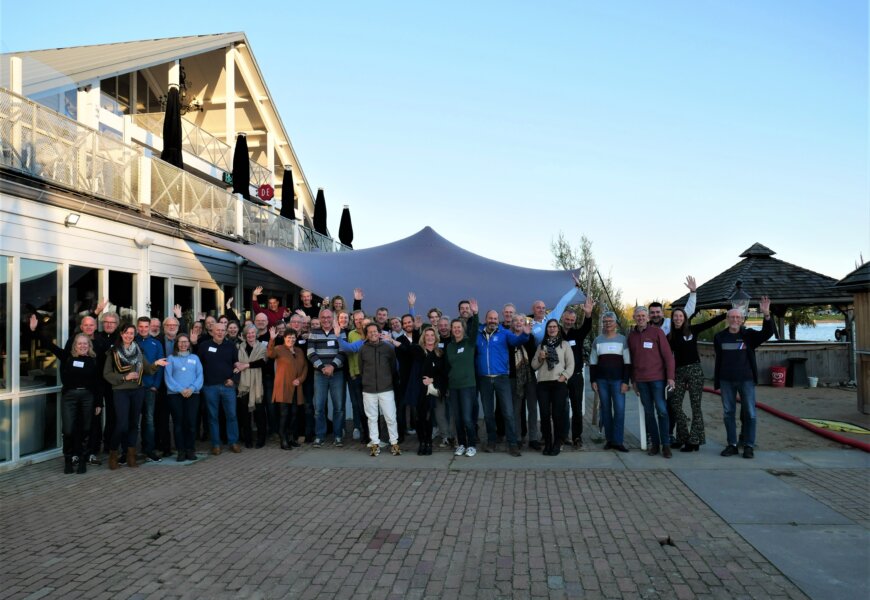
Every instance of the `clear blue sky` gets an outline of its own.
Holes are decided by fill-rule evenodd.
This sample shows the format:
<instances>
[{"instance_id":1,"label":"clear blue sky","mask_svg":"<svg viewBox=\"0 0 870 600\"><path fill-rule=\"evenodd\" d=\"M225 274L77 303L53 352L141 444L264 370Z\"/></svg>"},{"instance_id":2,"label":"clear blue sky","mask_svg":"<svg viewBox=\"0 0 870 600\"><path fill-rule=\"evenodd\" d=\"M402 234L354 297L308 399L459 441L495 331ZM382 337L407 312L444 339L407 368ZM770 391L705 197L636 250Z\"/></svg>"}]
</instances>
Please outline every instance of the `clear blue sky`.
<instances>
[{"instance_id":1,"label":"clear blue sky","mask_svg":"<svg viewBox=\"0 0 870 600\"><path fill-rule=\"evenodd\" d=\"M244 30L313 188L325 187L331 230L336 233L342 204L351 205L358 249L403 238L429 224L452 241L482 255L523 266L551 269L550 241L562 230L572 241L588 235L603 271L611 270L627 301L679 297L686 273L703 282L738 261L738 254L757 240L778 252L778 258L839 278L852 270L860 252L870 260L870 185L868 181L868 11L864 0L745 0L734 2L549 2L537 8L526 2L213 2L183 4L176 19L165 18L177 3L154 1L141 5L89 3L1 1L0 44L2 52Z\"/></svg>"}]
</instances>

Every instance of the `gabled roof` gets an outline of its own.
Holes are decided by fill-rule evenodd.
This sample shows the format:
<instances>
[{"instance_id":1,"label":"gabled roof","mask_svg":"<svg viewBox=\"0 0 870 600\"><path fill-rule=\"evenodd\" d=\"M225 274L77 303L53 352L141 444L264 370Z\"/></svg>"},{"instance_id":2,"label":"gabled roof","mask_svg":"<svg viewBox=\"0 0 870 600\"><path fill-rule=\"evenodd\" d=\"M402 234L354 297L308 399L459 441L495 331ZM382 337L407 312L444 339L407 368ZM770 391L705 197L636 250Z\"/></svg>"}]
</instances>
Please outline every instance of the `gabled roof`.
<instances>
[{"instance_id":1,"label":"gabled roof","mask_svg":"<svg viewBox=\"0 0 870 600\"><path fill-rule=\"evenodd\" d=\"M835 284L836 288L840 290L856 292L870 292L870 260L847 275Z\"/></svg>"},{"instance_id":2,"label":"gabled roof","mask_svg":"<svg viewBox=\"0 0 870 600\"><path fill-rule=\"evenodd\" d=\"M757 243L742 253L743 260L698 287L697 309L730 308L731 304L729 299L734 292L736 282L741 281L743 290L751 296L754 305L763 294L769 296L774 305L803 306L850 303L853 297L848 291L834 287L837 281L833 278L772 257L774 251ZM673 306L684 306L688 298L687 294L672 303Z\"/></svg>"},{"instance_id":3,"label":"gabled roof","mask_svg":"<svg viewBox=\"0 0 870 600\"><path fill-rule=\"evenodd\" d=\"M582 303L585 299L583 293L575 289L571 276L564 270L541 270L518 267L479 256L451 243L428 226L412 236L374 248L334 253L297 251L254 244L250 246L214 237L215 243L322 297L337 294L352 297L353 288L359 287L364 289L363 307L368 313L381 306L387 307L393 315L406 312L408 292L415 291L418 301L417 312L422 315L430 307L439 307L453 318L457 316L457 301L474 297L479 303L481 322L489 309L500 310L506 302L513 302L520 312L528 311L535 300L541 299L552 309L568 291L575 290L574 302Z\"/></svg>"},{"instance_id":4,"label":"gabled roof","mask_svg":"<svg viewBox=\"0 0 870 600\"><path fill-rule=\"evenodd\" d=\"M3 53L0 62L0 86L9 87L9 72L8 57L17 56L22 59L23 75L23 94L30 97L54 90L75 87L95 79L102 79L211 51L238 42L248 43L243 32L180 37L18 52Z\"/></svg>"}]
</instances>

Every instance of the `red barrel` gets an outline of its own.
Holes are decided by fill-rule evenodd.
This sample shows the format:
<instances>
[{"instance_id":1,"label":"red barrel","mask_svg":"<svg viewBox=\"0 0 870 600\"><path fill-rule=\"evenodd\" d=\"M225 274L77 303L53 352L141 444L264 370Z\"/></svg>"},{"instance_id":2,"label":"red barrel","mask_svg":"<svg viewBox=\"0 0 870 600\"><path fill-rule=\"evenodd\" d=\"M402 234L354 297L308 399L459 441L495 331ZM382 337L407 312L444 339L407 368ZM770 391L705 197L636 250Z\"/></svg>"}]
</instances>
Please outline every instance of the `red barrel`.
<instances>
[{"instance_id":1,"label":"red barrel","mask_svg":"<svg viewBox=\"0 0 870 600\"><path fill-rule=\"evenodd\" d=\"M774 366L770 368L771 382L772 387L785 387L787 369L786 367L778 366Z\"/></svg>"}]
</instances>

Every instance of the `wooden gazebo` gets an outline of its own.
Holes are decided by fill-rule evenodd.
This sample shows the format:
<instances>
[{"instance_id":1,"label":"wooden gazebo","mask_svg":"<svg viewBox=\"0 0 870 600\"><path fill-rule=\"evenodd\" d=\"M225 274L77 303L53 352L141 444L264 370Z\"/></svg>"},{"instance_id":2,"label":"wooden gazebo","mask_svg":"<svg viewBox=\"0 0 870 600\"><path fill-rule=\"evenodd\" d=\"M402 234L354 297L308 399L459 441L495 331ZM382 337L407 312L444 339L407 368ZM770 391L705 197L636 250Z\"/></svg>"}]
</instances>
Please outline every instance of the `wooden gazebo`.
<instances>
[{"instance_id":1,"label":"wooden gazebo","mask_svg":"<svg viewBox=\"0 0 870 600\"><path fill-rule=\"evenodd\" d=\"M835 284L836 289L853 294L855 337L853 341L856 356L855 377L858 388L858 410L866 414L870 414L870 262L866 262Z\"/></svg>"},{"instance_id":2,"label":"wooden gazebo","mask_svg":"<svg viewBox=\"0 0 870 600\"><path fill-rule=\"evenodd\" d=\"M698 287L697 292L697 309L727 309L732 307L730 299L736 289L737 283L741 282L741 289L750 295L753 304L757 304L763 294L771 298L771 311L776 319L778 339L784 339L785 316L789 308L822 305L832 305L846 315L847 328L851 322L847 311L852 301L852 292L836 286L836 279L775 258L776 252L757 242L739 255L743 260ZM689 295L685 295L671 304L677 308L685 305Z\"/></svg>"}]
</instances>

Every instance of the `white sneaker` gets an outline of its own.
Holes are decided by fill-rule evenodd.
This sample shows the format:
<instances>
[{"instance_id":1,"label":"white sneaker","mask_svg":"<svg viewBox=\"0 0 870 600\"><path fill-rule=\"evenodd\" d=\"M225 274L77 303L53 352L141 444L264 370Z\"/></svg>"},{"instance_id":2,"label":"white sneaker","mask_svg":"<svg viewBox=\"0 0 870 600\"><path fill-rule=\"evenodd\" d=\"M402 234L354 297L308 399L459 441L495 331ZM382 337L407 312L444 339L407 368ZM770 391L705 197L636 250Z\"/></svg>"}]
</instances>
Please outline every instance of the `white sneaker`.
<instances>
[{"instance_id":1,"label":"white sneaker","mask_svg":"<svg viewBox=\"0 0 870 600\"><path fill-rule=\"evenodd\" d=\"M462 456L465 454L466 450L465 446L461 445L460 445L455 449L454 454L456 456Z\"/></svg>"},{"instance_id":2,"label":"white sneaker","mask_svg":"<svg viewBox=\"0 0 870 600\"><path fill-rule=\"evenodd\" d=\"M407 434L412 435L416 435L416 430L412 428L408 428L410 429L407 429Z\"/></svg>"},{"instance_id":3,"label":"white sneaker","mask_svg":"<svg viewBox=\"0 0 870 600\"><path fill-rule=\"evenodd\" d=\"M475 447L468 447L468 448L464 454L468 457L472 457L476 455L477 451Z\"/></svg>"},{"instance_id":4,"label":"white sneaker","mask_svg":"<svg viewBox=\"0 0 870 600\"><path fill-rule=\"evenodd\" d=\"M355 428L353 431L352 435L352 439L355 441L359 441L361 438L361 434L360 430Z\"/></svg>"}]
</instances>

